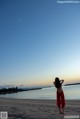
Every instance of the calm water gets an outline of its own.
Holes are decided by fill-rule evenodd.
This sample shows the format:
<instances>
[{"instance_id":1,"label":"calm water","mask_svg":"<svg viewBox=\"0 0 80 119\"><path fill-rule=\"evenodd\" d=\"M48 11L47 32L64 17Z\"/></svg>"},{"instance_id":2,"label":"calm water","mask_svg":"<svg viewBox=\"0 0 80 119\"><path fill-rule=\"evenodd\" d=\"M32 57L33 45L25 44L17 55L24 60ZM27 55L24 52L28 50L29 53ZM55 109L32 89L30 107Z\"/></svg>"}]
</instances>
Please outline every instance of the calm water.
<instances>
[{"instance_id":1,"label":"calm water","mask_svg":"<svg viewBox=\"0 0 80 119\"><path fill-rule=\"evenodd\" d=\"M56 91L55 87L52 87L48 88L44 88L40 90L39 90L26 91L17 93L2 95L0 95L0 97L10 98L21 99L56 99ZM63 88L65 95L66 99L80 99L80 85L74 85L72 86L63 86Z\"/></svg>"}]
</instances>

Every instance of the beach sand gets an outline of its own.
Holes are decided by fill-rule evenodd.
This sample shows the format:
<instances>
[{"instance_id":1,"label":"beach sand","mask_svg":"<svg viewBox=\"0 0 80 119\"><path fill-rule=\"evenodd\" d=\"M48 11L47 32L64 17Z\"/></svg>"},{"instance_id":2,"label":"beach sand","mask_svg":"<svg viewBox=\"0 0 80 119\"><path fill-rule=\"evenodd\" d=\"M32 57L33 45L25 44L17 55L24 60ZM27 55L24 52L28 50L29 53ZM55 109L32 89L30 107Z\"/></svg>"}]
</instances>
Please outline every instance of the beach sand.
<instances>
[{"instance_id":1,"label":"beach sand","mask_svg":"<svg viewBox=\"0 0 80 119\"><path fill-rule=\"evenodd\" d=\"M24 99L12 99L4 98L0 98L0 112L5 111L9 112L8 113L8 119L64 119L64 115L71 115L80 115L80 100L68 100L66 101L66 105L64 114L59 114L59 113L58 109L56 105L56 101L54 100L40 100Z\"/></svg>"}]
</instances>

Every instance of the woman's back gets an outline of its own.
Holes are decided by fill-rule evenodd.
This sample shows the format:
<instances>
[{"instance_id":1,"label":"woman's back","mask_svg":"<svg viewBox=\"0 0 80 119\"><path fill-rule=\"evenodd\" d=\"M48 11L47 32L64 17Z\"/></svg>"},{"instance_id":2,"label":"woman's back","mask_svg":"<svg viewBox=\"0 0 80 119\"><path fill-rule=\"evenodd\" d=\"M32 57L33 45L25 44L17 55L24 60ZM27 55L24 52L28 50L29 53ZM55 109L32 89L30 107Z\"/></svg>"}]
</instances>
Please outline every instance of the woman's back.
<instances>
[{"instance_id":1,"label":"woman's back","mask_svg":"<svg viewBox=\"0 0 80 119\"><path fill-rule=\"evenodd\" d=\"M61 92L62 90L62 82L63 84L64 80L59 80L58 76L57 78L56 76L54 84L57 89L58 92Z\"/></svg>"}]
</instances>

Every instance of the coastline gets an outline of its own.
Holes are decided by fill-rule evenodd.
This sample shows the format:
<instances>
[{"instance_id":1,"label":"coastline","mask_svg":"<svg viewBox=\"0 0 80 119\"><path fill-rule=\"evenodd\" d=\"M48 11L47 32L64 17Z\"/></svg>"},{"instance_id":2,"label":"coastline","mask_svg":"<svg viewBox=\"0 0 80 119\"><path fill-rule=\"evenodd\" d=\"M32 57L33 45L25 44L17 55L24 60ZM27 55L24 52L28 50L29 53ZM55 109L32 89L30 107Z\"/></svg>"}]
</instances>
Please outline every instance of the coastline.
<instances>
[{"instance_id":1,"label":"coastline","mask_svg":"<svg viewBox=\"0 0 80 119\"><path fill-rule=\"evenodd\" d=\"M66 104L65 111L64 115L62 113L62 115L60 114L59 113L58 109L56 105L56 100L42 100L38 99L40 100L36 99L17 99L1 98L0 96L0 112L3 111L7 111L8 113L8 119L62 119L64 116L65 115L80 115L80 100L66 100Z\"/></svg>"}]
</instances>

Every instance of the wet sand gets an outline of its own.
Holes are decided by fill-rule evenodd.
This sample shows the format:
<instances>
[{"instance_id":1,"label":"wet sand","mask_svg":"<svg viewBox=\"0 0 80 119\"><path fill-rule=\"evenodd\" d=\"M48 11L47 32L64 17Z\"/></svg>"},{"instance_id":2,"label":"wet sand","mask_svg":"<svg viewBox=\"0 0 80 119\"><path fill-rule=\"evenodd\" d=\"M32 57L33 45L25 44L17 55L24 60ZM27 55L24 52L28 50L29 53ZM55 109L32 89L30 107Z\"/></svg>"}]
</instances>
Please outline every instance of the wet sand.
<instances>
[{"instance_id":1,"label":"wet sand","mask_svg":"<svg viewBox=\"0 0 80 119\"><path fill-rule=\"evenodd\" d=\"M54 100L40 100L24 99L12 99L4 98L0 98L0 112L3 111L7 111L8 113L8 119L64 119L64 116L67 115L80 115L80 100L67 100L66 103L65 110L64 114L59 114L59 113L58 109L56 105L56 101Z\"/></svg>"}]
</instances>

